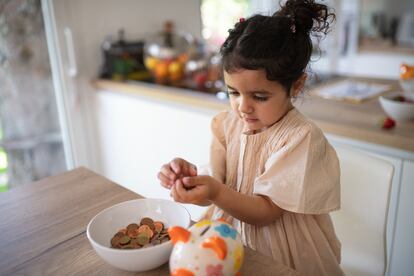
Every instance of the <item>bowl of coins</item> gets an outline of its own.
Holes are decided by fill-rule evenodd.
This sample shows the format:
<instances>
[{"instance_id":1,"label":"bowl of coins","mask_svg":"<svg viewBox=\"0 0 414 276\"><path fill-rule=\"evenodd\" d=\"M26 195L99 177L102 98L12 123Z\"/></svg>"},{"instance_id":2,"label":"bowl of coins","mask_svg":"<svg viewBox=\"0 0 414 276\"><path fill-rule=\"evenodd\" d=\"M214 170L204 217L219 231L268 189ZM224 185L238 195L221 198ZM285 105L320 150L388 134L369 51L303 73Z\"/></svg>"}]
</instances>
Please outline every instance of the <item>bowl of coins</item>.
<instances>
[{"instance_id":1,"label":"bowl of coins","mask_svg":"<svg viewBox=\"0 0 414 276\"><path fill-rule=\"evenodd\" d=\"M106 209L97 214L89 223L87 227L87 236L89 241L97 254L109 264L120 269L130 271L145 271L153 269L165 263L169 260L173 245L168 234L168 227L179 226L189 228L191 219L190 215L183 205L169 200L157 199L138 199L120 203Z\"/></svg>"}]
</instances>

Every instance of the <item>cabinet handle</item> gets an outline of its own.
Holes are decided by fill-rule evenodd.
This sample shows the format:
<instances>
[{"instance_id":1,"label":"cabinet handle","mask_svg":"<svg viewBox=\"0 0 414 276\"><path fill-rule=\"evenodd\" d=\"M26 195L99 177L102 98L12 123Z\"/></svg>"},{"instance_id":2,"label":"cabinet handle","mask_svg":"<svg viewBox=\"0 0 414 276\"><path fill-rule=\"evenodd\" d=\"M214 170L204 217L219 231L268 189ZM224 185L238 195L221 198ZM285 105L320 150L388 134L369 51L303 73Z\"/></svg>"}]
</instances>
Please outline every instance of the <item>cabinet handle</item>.
<instances>
[{"instance_id":1,"label":"cabinet handle","mask_svg":"<svg viewBox=\"0 0 414 276\"><path fill-rule=\"evenodd\" d=\"M70 77L76 77L77 75L77 65L75 52L74 48L73 39L72 33L70 28L66 27L65 26L64 30L64 34L67 52L68 60L68 68L67 72Z\"/></svg>"}]
</instances>

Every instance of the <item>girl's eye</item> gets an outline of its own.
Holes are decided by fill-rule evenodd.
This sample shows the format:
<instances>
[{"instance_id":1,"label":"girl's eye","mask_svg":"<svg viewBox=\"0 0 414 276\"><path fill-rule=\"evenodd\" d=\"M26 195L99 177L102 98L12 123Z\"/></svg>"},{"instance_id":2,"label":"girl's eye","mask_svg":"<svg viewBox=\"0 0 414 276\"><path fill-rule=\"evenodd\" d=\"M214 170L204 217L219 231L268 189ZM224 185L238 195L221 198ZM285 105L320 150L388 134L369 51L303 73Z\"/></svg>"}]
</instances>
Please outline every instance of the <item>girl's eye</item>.
<instances>
[{"instance_id":1,"label":"girl's eye","mask_svg":"<svg viewBox=\"0 0 414 276\"><path fill-rule=\"evenodd\" d=\"M227 92L229 96L237 96L240 94L236 91L230 91L228 90Z\"/></svg>"},{"instance_id":2,"label":"girl's eye","mask_svg":"<svg viewBox=\"0 0 414 276\"><path fill-rule=\"evenodd\" d=\"M268 99L268 97L266 96L255 95L253 96L254 100L261 101L267 101Z\"/></svg>"}]
</instances>

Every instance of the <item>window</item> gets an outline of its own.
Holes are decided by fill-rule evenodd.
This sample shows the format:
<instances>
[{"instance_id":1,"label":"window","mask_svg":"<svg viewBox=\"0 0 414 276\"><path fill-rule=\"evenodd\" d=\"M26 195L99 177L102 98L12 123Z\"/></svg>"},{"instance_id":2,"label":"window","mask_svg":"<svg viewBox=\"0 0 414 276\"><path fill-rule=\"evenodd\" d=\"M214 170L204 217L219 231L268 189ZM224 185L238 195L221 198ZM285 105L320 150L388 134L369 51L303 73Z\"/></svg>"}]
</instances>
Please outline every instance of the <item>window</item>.
<instances>
[{"instance_id":1,"label":"window","mask_svg":"<svg viewBox=\"0 0 414 276\"><path fill-rule=\"evenodd\" d=\"M250 0L228 0L224 1L220 0L202 0L201 6L202 28L202 35L207 44L213 51L217 50L225 40L228 35L228 30L234 27L234 24L242 17L246 17L248 13L249 9Z\"/></svg>"},{"instance_id":2,"label":"window","mask_svg":"<svg viewBox=\"0 0 414 276\"><path fill-rule=\"evenodd\" d=\"M2 134L2 129L0 124L0 192L8 190L7 189L7 184L8 180L7 173L7 165L8 165L7 161L7 157L6 153L2 147L1 148Z\"/></svg>"}]
</instances>

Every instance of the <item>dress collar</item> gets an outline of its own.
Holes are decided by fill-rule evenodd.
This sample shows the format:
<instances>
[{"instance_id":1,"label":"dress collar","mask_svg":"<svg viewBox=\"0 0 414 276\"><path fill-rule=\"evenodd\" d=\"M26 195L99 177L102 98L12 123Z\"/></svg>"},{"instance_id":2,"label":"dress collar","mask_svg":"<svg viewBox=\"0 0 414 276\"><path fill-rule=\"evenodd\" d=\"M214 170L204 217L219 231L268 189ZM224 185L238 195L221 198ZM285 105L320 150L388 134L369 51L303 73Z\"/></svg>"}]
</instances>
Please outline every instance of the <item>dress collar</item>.
<instances>
[{"instance_id":1,"label":"dress collar","mask_svg":"<svg viewBox=\"0 0 414 276\"><path fill-rule=\"evenodd\" d=\"M275 126L279 125L283 120L292 114L296 112L296 108L294 107L293 107L285 113L280 119L271 125L263 128L259 130L243 130L242 134L248 136L253 135L257 135L262 133L267 132L267 130L275 128Z\"/></svg>"}]
</instances>

